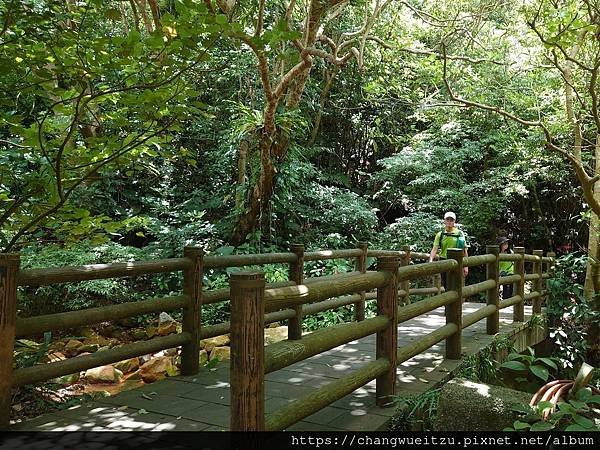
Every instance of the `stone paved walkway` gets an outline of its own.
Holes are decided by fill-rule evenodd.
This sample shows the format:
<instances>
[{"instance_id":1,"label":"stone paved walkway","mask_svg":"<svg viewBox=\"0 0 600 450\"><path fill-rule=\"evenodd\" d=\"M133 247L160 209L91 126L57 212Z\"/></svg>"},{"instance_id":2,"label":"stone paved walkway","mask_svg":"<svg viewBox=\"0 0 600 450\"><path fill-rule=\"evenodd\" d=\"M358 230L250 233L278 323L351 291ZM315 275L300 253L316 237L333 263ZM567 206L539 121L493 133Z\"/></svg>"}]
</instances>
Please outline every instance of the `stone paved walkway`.
<instances>
[{"instance_id":1,"label":"stone paved walkway","mask_svg":"<svg viewBox=\"0 0 600 450\"><path fill-rule=\"evenodd\" d=\"M125 431L140 430L206 431L227 430L229 425L229 365L222 362L216 369L204 369L196 376L178 376L99 400L42 416L13 426L12 430L59 431ZM375 335L344 345L267 375L265 407L268 414L324 385L332 382L375 358ZM375 406L375 380L320 411L291 426L288 430L311 431L378 430L386 428L395 408L382 408ZM444 360L444 341L402 364L397 369L398 395L417 394L440 384L449 377L461 361ZM445 321L442 307L428 314L403 323L399 327L399 345L411 342L443 325ZM463 353L467 355L474 353L491 342L492 336L485 335L485 319L463 331ZM501 334L512 333L525 325L512 323L512 307L501 311ZM484 305L475 303L465 303L464 315ZM526 308L526 319L531 310Z\"/></svg>"}]
</instances>

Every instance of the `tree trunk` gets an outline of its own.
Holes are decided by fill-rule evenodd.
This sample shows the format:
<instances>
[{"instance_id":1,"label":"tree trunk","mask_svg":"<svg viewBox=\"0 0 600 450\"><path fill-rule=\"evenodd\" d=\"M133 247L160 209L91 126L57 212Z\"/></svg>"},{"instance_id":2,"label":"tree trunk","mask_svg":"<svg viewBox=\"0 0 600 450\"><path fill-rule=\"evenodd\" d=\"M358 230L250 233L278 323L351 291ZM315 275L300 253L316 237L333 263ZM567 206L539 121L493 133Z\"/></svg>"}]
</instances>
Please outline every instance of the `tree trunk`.
<instances>
[{"instance_id":1,"label":"tree trunk","mask_svg":"<svg viewBox=\"0 0 600 450\"><path fill-rule=\"evenodd\" d=\"M246 179L246 170L247 158L249 147L248 141L244 138L240 143L238 154L238 173L236 189L235 202L236 209L240 210L243 206L244 191L244 187Z\"/></svg>"},{"instance_id":2,"label":"tree trunk","mask_svg":"<svg viewBox=\"0 0 600 450\"><path fill-rule=\"evenodd\" d=\"M271 157L271 150L273 146L274 138L275 133L263 133L260 142L261 167L259 180L251 190L249 194L248 204L246 212L239 215L231 238L231 242L235 247L246 241L247 235L255 230L260 215L271 200L275 183L276 170Z\"/></svg>"}]
</instances>

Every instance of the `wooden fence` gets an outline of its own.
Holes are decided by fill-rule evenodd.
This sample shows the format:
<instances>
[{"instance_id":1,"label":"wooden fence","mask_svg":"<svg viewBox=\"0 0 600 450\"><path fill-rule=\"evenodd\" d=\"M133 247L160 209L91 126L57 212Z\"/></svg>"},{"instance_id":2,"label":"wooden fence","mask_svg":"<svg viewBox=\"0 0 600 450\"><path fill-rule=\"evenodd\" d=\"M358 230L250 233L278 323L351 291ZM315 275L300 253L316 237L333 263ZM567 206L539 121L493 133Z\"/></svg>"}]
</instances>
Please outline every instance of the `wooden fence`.
<instances>
[{"instance_id":1,"label":"wooden fence","mask_svg":"<svg viewBox=\"0 0 600 450\"><path fill-rule=\"evenodd\" d=\"M359 243L358 249L305 252L302 245L293 245L289 253L217 256L204 256L201 248L185 247L183 258L43 269L19 270L19 254L0 254L0 405L0 429L8 428L11 403L11 388L42 381L162 350L181 346L181 374L192 375L199 371L199 340L227 333L231 333L231 430L280 430L321 409L374 379L378 405L386 404L395 392L395 366L446 339L446 358L460 359L461 330L485 318L489 335L499 332L499 309L514 306L514 321L524 321L524 301L532 301L534 313L540 313L542 301L546 294L545 283L554 254L543 257L541 249L525 255L524 248L515 247L515 254L499 254L497 245L487 247L487 254L463 258L460 250L448 250L449 259L430 263L417 263L428 259L428 254L399 251L369 250L366 243ZM183 323L181 332L61 361L13 370L14 339L50 331L63 330L145 314L183 309ZM26 318L16 318L17 286L40 286L60 283L171 272L183 271L183 295ZM377 334L376 360L363 367L266 417L264 413L264 375L340 345L373 333ZM205 269L253 266L274 263L289 264L289 281L266 284L262 271L238 272L231 276L229 289L203 291L201 283ZM405 347L397 348L397 324L442 306L446 307L446 325ZM353 304L356 322L336 325L303 336L301 327L303 316ZM304 262L340 258L355 258L355 271L336 275L304 279ZM231 322L202 327L202 305L221 302L231 299ZM288 340L264 347L264 325L288 319ZM431 288L410 288L410 281L447 272L447 291L443 292L439 286ZM487 304L471 314L462 316L462 299L484 292L487 296ZM486 265L486 281L464 286L463 267ZM498 261L515 260L515 275L499 278ZM498 285L515 283L515 296L500 301ZM369 299L377 299L377 316L365 320L365 302ZM377 257L377 272L366 271L368 257ZM411 303L410 295L434 295L422 301ZM534 283L532 292L525 294L525 284L528 280Z\"/></svg>"}]
</instances>

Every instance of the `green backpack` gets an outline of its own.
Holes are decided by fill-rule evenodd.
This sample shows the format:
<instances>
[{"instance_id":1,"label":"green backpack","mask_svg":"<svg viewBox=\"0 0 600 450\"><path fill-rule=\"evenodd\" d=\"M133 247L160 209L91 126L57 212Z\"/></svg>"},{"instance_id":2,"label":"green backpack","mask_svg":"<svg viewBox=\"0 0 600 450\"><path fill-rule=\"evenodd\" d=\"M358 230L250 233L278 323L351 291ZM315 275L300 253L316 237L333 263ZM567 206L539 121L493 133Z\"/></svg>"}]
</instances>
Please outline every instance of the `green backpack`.
<instances>
[{"instance_id":1,"label":"green backpack","mask_svg":"<svg viewBox=\"0 0 600 450\"><path fill-rule=\"evenodd\" d=\"M436 236L437 239L439 235L438 243L439 247L442 248L442 242L443 236L449 236L455 238L456 242L455 247L449 247L452 248L464 249L466 245L466 241L464 235L464 233L460 230L458 230L458 233L454 232L446 232L444 227L444 229L437 233Z\"/></svg>"}]
</instances>

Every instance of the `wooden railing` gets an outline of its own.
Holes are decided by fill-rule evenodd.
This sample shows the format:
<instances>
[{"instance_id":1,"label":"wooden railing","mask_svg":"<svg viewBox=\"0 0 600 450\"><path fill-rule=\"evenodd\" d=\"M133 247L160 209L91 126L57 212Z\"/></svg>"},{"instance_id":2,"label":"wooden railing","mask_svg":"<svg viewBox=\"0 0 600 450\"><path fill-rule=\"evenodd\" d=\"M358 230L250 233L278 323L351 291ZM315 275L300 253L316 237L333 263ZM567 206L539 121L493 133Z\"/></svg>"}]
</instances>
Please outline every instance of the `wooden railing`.
<instances>
[{"instance_id":1,"label":"wooden railing","mask_svg":"<svg viewBox=\"0 0 600 450\"><path fill-rule=\"evenodd\" d=\"M488 254L463 258L460 251L449 250L450 259L430 263L410 264L428 259L428 254L400 251L369 250L366 243L359 243L358 249L305 252L302 245L293 245L291 252L251 255L205 256L200 248L186 246L183 258L43 269L19 270L19 254L0 254L0 412L0 429L8 427L12 387L38 382L166 349L181 346L181 374L196 374L199 370L199 341L203 339L231 332L231 430L281 430L376 378L378 404L384 404L394 394L395 366L446 338L446 358L460 358L461 329L483 319L487 319L487 333L498 333L500 309L514 305L514 321L523 321L523 301L532 300L534 313L539 313L546 292L544 285L553 256L543 257L541 250L525 256L523 248L515 248L515 255L498 255L497 246L488 246ZM183 309L182 332L138 342L67 360L13 370L14 339L50 331L63 330L144 314ZM60 283L171 272L183 271L183 295L26 318L16 318L17 286L40 286ZM377 332L377 359L364 367L265 418L264 411L264 375L345 343ZM206 269L251 266L275 263L289 264L289 281L266 284L262 272L239 272L232 275L229 289L202 292L201 280ZM396 350L397 324L442 306L447 306L446 325L408 346ZM341 324L302 336L302 317L345 305L354 305L356 322ZM353 257L356 263L354 272L304 279L304 262ZM201 327L201 305L223 302L231 298L231 322ZM266 324L288 319L288 340L263 348L263 329ZM447 293L439 288L410 288L410 281L442 273L448 272ZM487 265L486 281L463 287L462 267ZM487 305L473 313L462 317L462 298L487 291ZM516 260L515 276L498 278L498 261ZM516 283L515 296L499 301L498 285ZM369 299L377 299L378 315L365 320L365 301ZM366 272L367 257L378 257L378 272ZM410 294L434 296L415 303L410 302ZM535 291L524 295L525 281L534 281ZM525 271L526 264L532 265L531 274Z\"/></svg>"}]
</instances>

